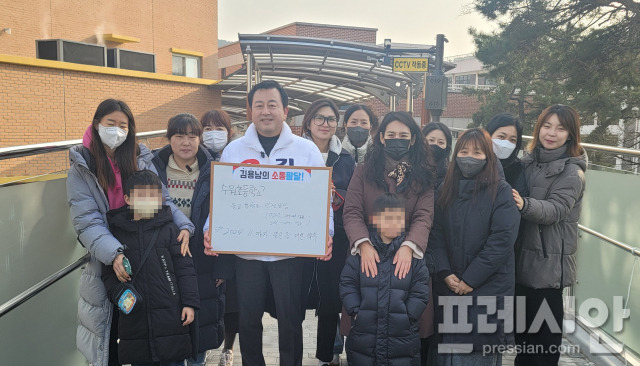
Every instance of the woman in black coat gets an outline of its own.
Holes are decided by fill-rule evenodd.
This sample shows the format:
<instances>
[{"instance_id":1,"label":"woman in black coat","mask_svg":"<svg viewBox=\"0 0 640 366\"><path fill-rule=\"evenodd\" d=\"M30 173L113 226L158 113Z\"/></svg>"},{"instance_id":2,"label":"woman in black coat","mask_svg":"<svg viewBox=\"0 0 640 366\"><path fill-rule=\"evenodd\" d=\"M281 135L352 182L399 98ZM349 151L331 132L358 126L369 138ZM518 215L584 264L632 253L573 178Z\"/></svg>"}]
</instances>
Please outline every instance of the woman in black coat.
<instances>
[{"instance_id":1,"label":"woman in black coat","mask_svg":"<svg viewBox=\"0 0 640 366\"><path fill-rule=\"evenodd\" d=\"M524 172L524 166L518 156L522 146L522 140L523 128L518 118L509 113L502 113L493 117L486 126L486 130L492 138L493 150L502 165L506 182L510 184L513 189L517 190L522 197L528 196L528 190Z\"/></svg>"},{"instance_id":2,"label":"woman in black coat","mask_svg":"<svg viewBox=\"0 0 640 366\"><path fill-rule=\"evenodd\" d=\"M197 119L190 115L182 114L170 119L167 130L167 134L170 144L154 152L153 162L163 183L171 189L180 184L169 184L168 171L176 167L180 160L190 158L193 162L187 165L185 173L192 173L197 176L191 199L181 199L178 205L186 205L189 200L190 210L189 218L197 228L189 244L189 249L195 266L201 303L200 309L196 316L196 321L199 331L198 355L187 361L189 365L204 365L204 358L207 350L219 348L224 338L224 323L223 319L225 303L225 293L226 285L223 281L229 279L233 273L233 256L223 255L216 257L204 255L203 236L202 229L209 214L210 202L210 168L212 157L204 146L200 145L201 127ZM196 138L191 151L191 155L178 157L174 155L180 149L183 156L186 144L176 144L178 137L192 134ZM173 197L182 197L179 193ZM183 187L190 184L182 184Z\"/></svg>"},{"instance_id":3,"label":"woman in black coat","mask_svg":"<svg viewBox=\"0 0 640 366\"><path fill-rule=\"evenodd\" d=\"M311 140L318 146L328 167L333 167L332 177L334 188L333 203L335 233L333 239L333 257L327 262L316 261L316 277L317 291L310 296L317 309L318 318L316 358L320 360L321 364L334 365L339 364L339 354L334 354L334 343L342 305L339 297L338 286L340 279L340 274L344 266L348 252L349 244L344 228L342 218L343 204L347 194L347 189L355 168L355 160L346 150L342 148L340 140L335 136L339 114L339 110L335 103L328 99L318 99L307 110L303 119L303 137Z\"/></svg>"},{"instance_id":4,"label":"woman in black coat","mask_svg":"<svg viewBox=\"0 0 640 366\"><path fill-rule=\"evenodd\" d=\"M500 365L502 355L494 350L484 355L485 346L504 346L513 342L512 334L505 331L504 320L511 317L514 309L505 307L505 297L513 296L515 283L514 244L517 236L520 219L517 207L513 202L511 188L500 176L496 158L492 151L489 135L481 129L470 129L459 138L454 151L455 163L450 166L440 192L430 239L436 265L437 277L434 281L434 291L437 296L437 321L444 326L440 331L442 345L458 345L470 353L448 353L441 348L437 364L456 365ZM466 324L472 324L471 332L457 332L449 330L451 318L442 314L460 309L467 312ZM478 303L478 298L486 296L496 303L497 310ZM490 327L478 328L485 318ZM460 308L454 310L453 304L460 304Z\"/></svg>"},{"instance_id":5,"label":"woman in black coat","mask_svg":"<svg viewBox=\"0 0 640 366\"><path fill-rule=\"evenodd\" d=\"M424 127L422 131L425 137L426 142L429 146L433 153L434 161L436 169L436 189L444 180L449 163L449 159L452 149L452 135L448 127L444 124L440 122L430 122Z\"/></svg>"}]
</instances>

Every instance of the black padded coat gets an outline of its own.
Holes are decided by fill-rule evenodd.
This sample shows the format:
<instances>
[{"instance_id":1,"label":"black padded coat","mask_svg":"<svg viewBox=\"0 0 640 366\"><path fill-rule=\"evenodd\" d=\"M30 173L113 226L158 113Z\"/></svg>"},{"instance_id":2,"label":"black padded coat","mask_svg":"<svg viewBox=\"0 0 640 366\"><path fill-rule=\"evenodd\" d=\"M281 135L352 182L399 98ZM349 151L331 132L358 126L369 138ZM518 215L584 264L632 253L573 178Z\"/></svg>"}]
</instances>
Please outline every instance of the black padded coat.
<instances>
[{"instance_id":1,"label":"black padded coat","mask_svg":"<svg viewBox=\"0 0 640 366\"><path fill-rule=\"evenodd\" d=\"M124 246L124 254L130 261L133 274L133 285L142 298L142 302L136 305L130 314L120 314L118 325L118 351L119 361L123 364L139 364L164 361L176 361L191 357L193 350L190 333L190 326L182 326L182 307L191 307L197 310L199 306L199 298L193 261L189 256L183 257L180 252L180 244L177 240L179 231L173 220L170 208L166 204L154 219L133 221L128 205L107 213L110 231ZM104 266L102 277L110 301L116 305L122 287L131 283L123 284L119 282L112 266ZM154 231L160 227L159 235L145 262L140 266L143 255L150 244Z\"/></svg>"},{"instance_id":2,"label":"black padded coat","mask_svg":"<svg viewBox=\"0 0 640 366\"><path fill-rule=\"evenodd\" d=\"M360 269L360 255L349 256L342 272L340 286L340 295L347 313L353 318L351 330L347 339L346 346L349 365L364 366L420 365L420 340L418 330L418 321L426 307L429 297L429 273L422 259L413 259L409 273L402 281L394 274L395 266L392 262L396 252L406 237L402 235L390 243L385 253L380 252L380 262L378 266L378 274L375 278L367 277ZM376 249L383 246L378 235L372 233L370 236Z\"/></svg>"}]
</instances>

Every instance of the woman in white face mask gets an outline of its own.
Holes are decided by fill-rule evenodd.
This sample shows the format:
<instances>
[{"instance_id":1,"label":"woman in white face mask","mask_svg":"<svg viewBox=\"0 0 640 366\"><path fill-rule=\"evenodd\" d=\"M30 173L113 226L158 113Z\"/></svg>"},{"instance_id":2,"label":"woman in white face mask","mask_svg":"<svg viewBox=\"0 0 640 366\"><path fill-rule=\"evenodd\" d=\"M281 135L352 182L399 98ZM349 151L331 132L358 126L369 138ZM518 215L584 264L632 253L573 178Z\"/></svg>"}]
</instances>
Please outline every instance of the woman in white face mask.
<instances>
[{"instance_id":1,"label":"woman in white face mask","mask_svg":"<svg viewBox=\"0 0 640 366\"><path fill-rule=\"evenodd\" d=\"M486 130L490 135L492 139L493 150L502 165L506 181L512 186L512 188L517 190L522 197L528 196L528 191L524 173L524 167L518 156L522 143L523 127L518 118L509 113L502 113L493 117L487 125Z\"/></svg>"},{"instance_id":2,"label":"woman in white face mask","mask_svg":"<svg viewBox=\"0 0 640 366\"><path fill-rule=\"evenodd\" d=\"M123 184L135 171L147 169L156 172L152 162L153 155L147 147L137 142L134 116L127 104L117 99L106 99L96 109L92 122L84 133L82 144L69 150L70 166L67 178L67 192L73 226L78 234L78 239L91 255L91 259L83 271L79 289L80 294L78 319L80 324L77 330L77 347L92 365L101 366L117 364L117 326L118 312L108 300L101 277L102 265L112 265L119 280L123 282L131 280L130 276L123 267L123 245L111 233L106 219L107 212L125 206ZM193 224L176 207L170 199L167 190L163 187L164 199L172 211L174 222L181 230L177 239L186 247L194 230Z\"/></svg>"},{"instance_id":3,"label":"woman in white face mask","mask_svg":"<svg viewBox=\"0 0 640 366\"><path fill-rule=\"evenodd\" d=\"M205 113L201 118L201 122L203 129L203 143L207 148L216 161L219 161L222 151L231 140L232 134L230 119L227 113L222 110L212 110Z\"/></svg>"}]
</instances>

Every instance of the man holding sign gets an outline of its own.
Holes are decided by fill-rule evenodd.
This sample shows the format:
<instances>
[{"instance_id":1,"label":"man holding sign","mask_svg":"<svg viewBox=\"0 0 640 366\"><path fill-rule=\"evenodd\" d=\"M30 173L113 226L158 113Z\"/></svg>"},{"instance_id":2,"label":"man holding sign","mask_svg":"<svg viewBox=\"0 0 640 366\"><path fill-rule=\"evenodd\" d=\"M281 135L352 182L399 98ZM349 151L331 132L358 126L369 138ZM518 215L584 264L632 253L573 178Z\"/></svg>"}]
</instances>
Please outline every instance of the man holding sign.
<instances>
[{"instance_id":1,"label":"man holding sign","mask_svg":"<svg viewBox=\"0 0 640 366\"><path fill-rule=\"evenodd\" d=\"M303 351L302 328L303 312L304 258L263 255L237 255L236 270L239 310L239 334L243 364L260 366L265 365L262 349L262 320L268 295L267 291L271 288L278 320L280 361L281 365L298 366L302 364ZM319 167L325 166L321 153L313 142L294 135L285 121L288 111L288 97L281 85L274 81L263 81L253 87L248 96L252 122L243 137L232 142L223 151L220 162L233 163ZM213 255L210 235L207 222L205 229L205 253ZM328 237L327 252L320 260L330 260L332 238ZM333 213L330 209L330 235L333 235Z\"/></svg>"}]
</instances>

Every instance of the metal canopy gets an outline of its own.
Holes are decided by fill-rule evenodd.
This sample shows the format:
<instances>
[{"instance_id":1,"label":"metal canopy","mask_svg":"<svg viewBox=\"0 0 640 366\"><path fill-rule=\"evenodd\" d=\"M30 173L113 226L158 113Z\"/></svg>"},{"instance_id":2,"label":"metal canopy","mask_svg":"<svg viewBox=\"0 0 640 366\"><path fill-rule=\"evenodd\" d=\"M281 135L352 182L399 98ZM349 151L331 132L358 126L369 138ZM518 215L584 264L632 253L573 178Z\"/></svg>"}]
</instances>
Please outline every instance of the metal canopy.
<instances>
[{"instance_id":1,"label":"metal canopy","mask_svg":"<svg viewBox=\"0 0 640 366\"><path fill-rule=\"evenodd\" d=\"M398 52L376 45L317 38L260 34L256 35L240 34L239 41L245 62L242 68L211 87L222 91L222 108L230 114L234 120L246 120L247 68L247 60L251 59L253 69L252 84L267 79L278 81L285 89L289 96L289 116L301 115L313 101L322 98L330 98L339 105L358 103L377 97L388 106L390 96L406 98L407 85L411 85L415 97L422 94L423 74L394 72L390 66L383 65L384 58L388 56L419 56L433 58L435 47L429 47L428 52L418 53L404 49Z\"/></svg>"}]
</instances>

